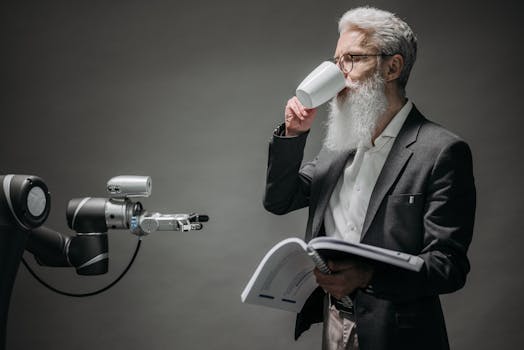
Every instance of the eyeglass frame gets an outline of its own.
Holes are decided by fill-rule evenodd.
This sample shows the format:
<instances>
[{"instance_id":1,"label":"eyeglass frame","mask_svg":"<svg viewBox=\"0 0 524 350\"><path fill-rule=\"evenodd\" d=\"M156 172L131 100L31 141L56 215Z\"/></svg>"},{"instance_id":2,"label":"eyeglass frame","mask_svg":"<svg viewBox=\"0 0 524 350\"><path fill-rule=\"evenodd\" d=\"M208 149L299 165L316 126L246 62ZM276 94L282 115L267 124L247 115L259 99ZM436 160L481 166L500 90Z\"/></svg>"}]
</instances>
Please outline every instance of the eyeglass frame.
<instances>
[{"instance_id":1,"label":"eyeglass frame","mask_svg":"<svg viewBox=\"0 0 524 350\"><path fill-rule=\"evenodd\" d=\"M336 57L332 58L333 63L338 66L341 71L346 74L348 74L353 70L355 61L354 62L354 57L365 57L369 56L374 57L387 57L394 56L394 54L387 54L383 53L377 54L352 54L348 52ZM346 56L349 56L351 59L351 68L347 71L341 66L342 58Z\"/></svg>"}]
</instances>

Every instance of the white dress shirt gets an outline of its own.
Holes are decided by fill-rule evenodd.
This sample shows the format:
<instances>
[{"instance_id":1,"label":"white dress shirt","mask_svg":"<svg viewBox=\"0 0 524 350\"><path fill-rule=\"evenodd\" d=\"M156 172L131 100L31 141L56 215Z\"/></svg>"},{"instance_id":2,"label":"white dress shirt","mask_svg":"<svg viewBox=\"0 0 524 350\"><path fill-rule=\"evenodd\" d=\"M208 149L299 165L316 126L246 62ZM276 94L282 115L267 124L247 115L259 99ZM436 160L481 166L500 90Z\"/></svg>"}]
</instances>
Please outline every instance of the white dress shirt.
<instances>
[{"instance_id":1,"label":"white dress shirt","mask_svg":"<svg viewBox=\"0 0 524 350\"><path fill-rule=\"evenodd\" d=\"M335 187L330 199L324 218L324 223L327 236L338 238L351 242L359 242L360 240L363 226L371 195L379 175L395 140L413 105L409 100L389 123L380 135L376 138L374 147L370 144L359 144L352 162L346 166Z\"/></svg>"}]
</instances>

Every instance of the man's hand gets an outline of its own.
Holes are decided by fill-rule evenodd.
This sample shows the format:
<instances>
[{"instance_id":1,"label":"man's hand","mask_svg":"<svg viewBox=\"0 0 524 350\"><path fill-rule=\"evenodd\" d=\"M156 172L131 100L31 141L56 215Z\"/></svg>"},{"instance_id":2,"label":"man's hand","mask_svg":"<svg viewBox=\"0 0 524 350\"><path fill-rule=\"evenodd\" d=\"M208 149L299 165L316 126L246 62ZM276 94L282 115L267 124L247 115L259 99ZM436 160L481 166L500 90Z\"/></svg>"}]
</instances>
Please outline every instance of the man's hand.
<instances>
[{"instance_id":1,"label":"man's hand","mask_svg":"<svg viewBox=\"0 0 524 350\"><path fill-rule=\"evenodd\" d=\"M296 96L293 96L287 103L285 110L285 116L286 136L296 136L305 132L309 130L311 126L316 115L317 110L315 108L311 109L307 109L302 105Z\"/></svg>"},{"instance_id":2,"label":"man's hand","mask_svg":"<svg viewBox=\"0 0 524 350\"><path fill-rule=\"evenodd\" d=\"M373 267L370 265L359 261L349 260L336 262L329 261L328 264L329 269L334 273L330 274L324 274L315 268L314 273L315 274L317 283L328 293L337 299L339 299L350 294L355 290L359 288L363 288L367 287L373 275Z\"/></svg>"}]
</instances>

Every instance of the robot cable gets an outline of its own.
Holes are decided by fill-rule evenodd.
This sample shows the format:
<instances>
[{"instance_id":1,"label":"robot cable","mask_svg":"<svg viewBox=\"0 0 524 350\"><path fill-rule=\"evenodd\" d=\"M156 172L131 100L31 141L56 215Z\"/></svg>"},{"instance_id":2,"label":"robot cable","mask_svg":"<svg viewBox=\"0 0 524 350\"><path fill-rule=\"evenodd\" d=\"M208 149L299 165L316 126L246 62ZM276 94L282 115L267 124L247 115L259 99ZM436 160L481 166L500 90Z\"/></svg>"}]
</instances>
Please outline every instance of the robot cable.
<instances>
[{"instance_id":1,"label":"robot cable","mask_svg":"<svg viewBox=\"0 0 524 350\"><path fill-rule=\"evenodd\" d=\"M131 259L126 267L118 277L114 281L110 283L106 286L100 289L91 292L83 293L73 293L60 290L52 286L46 282L40 277L36 273L29 265L26 260L22 256L22 261L24 265L32 276L40 283L44 286L52 291L61 295L72 297L87 297L96 295L105 292L119 282L128 271L134 262L137 255L140 249L141 244L142 240L141 237L138 237L138 241L134 252Z\"/></svg>"}]
</instances>

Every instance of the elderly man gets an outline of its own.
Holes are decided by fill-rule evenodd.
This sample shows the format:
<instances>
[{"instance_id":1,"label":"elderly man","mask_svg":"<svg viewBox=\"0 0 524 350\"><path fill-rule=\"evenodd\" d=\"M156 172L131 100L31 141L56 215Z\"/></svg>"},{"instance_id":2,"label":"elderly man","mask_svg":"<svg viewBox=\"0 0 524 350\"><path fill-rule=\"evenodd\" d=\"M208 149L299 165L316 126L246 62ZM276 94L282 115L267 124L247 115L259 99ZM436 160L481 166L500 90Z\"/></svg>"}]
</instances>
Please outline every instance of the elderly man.
<instances>
[{"instance_id":1,"label":"elderly man","mask_svg":"<svg viewBox=\"0 0 524 350\"><path fill-rule=\"evenodd\" d=\"M306 240L322 235L379 246L421 256L425 263L419 273L354 259L328 262L333 274L327 276L315 270L319 287L310 297L297 317L295 334L296 338L313 323L323 321L323 348L372 350L387 349L449 349L448 341L439 295L456 291L463 286L470 268L466 253L472 237L476 198L470 148L459 137L425 118L405 95L405 88L416 57L416 38L409 26L392 13L367 7L350 10L339 21L340 35L334 55L334 60L346 77L347 87L332 100L326 136L322 149L314 160L301 165L306 139L317 110L304 108L295 96L285 106L285 122L276 129L270 143L266 190L264 208L276 214L284 214L303 207L309 207ZM354 305L349 309L338 300L349 295Z\"/></svg>"}]
</instances>

